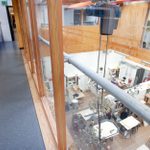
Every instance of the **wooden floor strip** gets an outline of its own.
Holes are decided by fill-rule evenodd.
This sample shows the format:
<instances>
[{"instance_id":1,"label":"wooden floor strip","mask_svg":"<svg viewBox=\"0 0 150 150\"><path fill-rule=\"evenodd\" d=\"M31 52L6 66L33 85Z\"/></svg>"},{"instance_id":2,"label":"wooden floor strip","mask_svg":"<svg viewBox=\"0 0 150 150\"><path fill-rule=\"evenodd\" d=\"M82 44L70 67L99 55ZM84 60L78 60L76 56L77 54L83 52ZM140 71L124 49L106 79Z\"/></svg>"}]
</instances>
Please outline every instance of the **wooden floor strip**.
<instances>
[{"instance_id":1,"label":"wooden floor strip","mask_svg":"<svg viewBox=\"0 0 150 150\"><path fill-rule=\"evenodd\" d=\"M46 150L57 150L56 143L53 137L53 135L50 129L48 121L46 117L46 115L44 111L43 105L42 104L41 99L38 94L37 89L35 85L34 81L30 72L29 66L28 65L25 59L24 58L24 63L25 67L28 80L32 96L36 112L39 123L39 124L43 138L45 144Z\"/></svg>"}]
</instances>

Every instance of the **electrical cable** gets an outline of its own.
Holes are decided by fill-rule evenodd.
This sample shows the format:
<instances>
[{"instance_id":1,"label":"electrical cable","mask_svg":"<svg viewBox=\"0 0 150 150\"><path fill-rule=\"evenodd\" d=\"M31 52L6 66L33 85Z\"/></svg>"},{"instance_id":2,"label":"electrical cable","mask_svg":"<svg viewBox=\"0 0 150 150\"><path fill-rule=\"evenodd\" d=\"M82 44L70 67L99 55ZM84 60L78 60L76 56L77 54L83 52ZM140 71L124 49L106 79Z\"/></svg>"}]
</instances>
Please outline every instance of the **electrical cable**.
<instances>
[{"instance_id":1,"label":"electrical cable","mask_svg":"<svg viewBox=\"0 0 150 150\"><path fill-rule=\"evenodd\" d=\"M99 98L98 88L98 84L96 84L97 94L98 95L97 98L97 108L98 118L99 132L99 140L101 144L101 129L100 131L101 127L100 114L100 100L99 102L100 98L99 100L100 96ZM97 75L99 72L100 58L101 48L101 46L102 36L100 33L99 42L99 49L98 53L97 66ZM101 21L101 20L100 19L100 21Z\"/></svg>"},{"instance_id":2,"label":"electrical cable","mask_svg":"<svg viewBox=\"0 0 150 150\"><path fill-rule=\"evenodd\" d=\"M100 146L102 146L101 139L101 114L103 115L103 111L102 114L101 112L103 109L104 92L104 88L100 89L103 91L101 91L101 95L100 99L99 99L98 86L97 84L97 95L98 93L97 102L97 106L98 118L99 132L99 138ZM107 60L108 52L108 48L109 36L107 35L106 45L105 58L104 67L103 67L104 69L103 76L105 79L106 75ZM100 33L99 48L97 60L97 74L99 73L100 65L100 60L101 46L102 36ZM101 104L100 101L98 101L101 100Z\"/></svg>"}]
</instances>

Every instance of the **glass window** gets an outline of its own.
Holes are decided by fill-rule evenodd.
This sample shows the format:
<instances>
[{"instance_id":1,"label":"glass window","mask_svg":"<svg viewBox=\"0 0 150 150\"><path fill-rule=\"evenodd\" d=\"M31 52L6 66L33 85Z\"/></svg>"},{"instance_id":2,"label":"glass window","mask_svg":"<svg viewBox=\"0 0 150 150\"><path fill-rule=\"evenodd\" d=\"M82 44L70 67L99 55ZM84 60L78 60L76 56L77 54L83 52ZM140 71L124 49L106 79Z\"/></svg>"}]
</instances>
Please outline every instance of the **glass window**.
<instances>
[{"instance_id":1,"label":"glass window","mask_svg":"<svg viewBox=\"0 0 150 150\"><path fill-rule=\"evenodd\" d=\"M150 131L147 127L146 122L141 117L137 115L128 108L119 100L113 96L85 74L71 64L66 62L64 66L65 89L66 107L67 143L68 147L73 150L78 149L88 150L111 149L117 150L122 149L136 149L141 145L136 142L142 133L143 136L142 143L146 143L149 137ZM62 5L63 15L63 38L64 52L68 53L71 57L86 68L93 71L99 75L99 77L103 77L117 87L123 90L137 100L146 105L145 100L145 95L149 92L148 82L143 82L150 72L150 69L143 64L141 60L137 62L129 56L123 53L107 48L111 41L116 42L115 35L125 45L137 46L137 41L135 45L134 39L137 33L131 33L130 30L136 30L134 23L138 20L134 18L125 18L128 22L128 27L124 24L120 27L118 21L120 18L119 13L117 17L111 16L101 16L101 18L95 16L94 11L97 10L100 16L101 10L89 7L70 9L70 5ZM120 32L123 29L128 31L126 35L128 39L128 43L120 37L116 31L119 25ZM141 87L143 87L146 86L146 90L142 93ZM131 10L132 15L136 16L135 12ZM134 122L133 126L129 126L130 122ZM125 9L124 16L127 12L127 9ZM103 8L107 8L104 5ZM113 37L110 41L110 37Z\"/></svg>"},{"instance_id":2,"label":"glass window","mask_svg":"<svg viewBox=\"0 0 150 150\"><path fill-rule=\"evenodd\" d=\"M44 105L48 105L48 106L50 109L53 116L52 120L54 119L55 121L55 114L54 101L53 84L52 74L51 63L50 49L49 44L47 44L44 42L47 41L47 43L49 43L49 35L48 20L48 16L47 3L48 2L44 1L35 0L36 16L38 31L39 46L40 56L40 60L42 69L43 81L45 95L46 103L44 101ZM50 123L56 123L54 122L56 121L52 122Z\"/></svg>"},{"instance_id":3,"label":"glass window","mask_svg":"<svg viewBox=\"0 0 150 150\"><path fill-rule=\"evenodd\" d=\"M99 7L102 5L97 4L91 6L71 8L69 2L67 3L63 2L62 9L62 20L63 24L62 28L63 34L63 52L69 54L71 58L72 58L80 64L98 74L99 78L103 78L110 83L119 88L126 93L134 98L142 104L149 106L150 104L150 85L150 70L146 62L113 49L109 49L109 44L116 41L123 46L130 45L129 49L138 45L136 40L133 40L137 33L136 32L132 33L129 31L139 29L133 24L139 20L136 17L128 19L127 15L128 11L124 8L123 19L128 23L127 27L124 23L118 23L120 16L120 10L118 6L105 3L100 10ZM65 108L66 116L67 147L72 150L80 149L87 150L111 149L113 150L126 149L128 150L137 148L143 145L147 147L149 146L149 141L150 129L147 123L139 116L125 106L121 100L113 96L111 92L109 92L96 83L93 79L88 77L87 75L65 60L64 67ZM35 0L36 16L38 32L40 59L45 96L48 103L45 104L50 108L55 121L55 114L52 72L51 65L51 58L49 45L50 41L49 34L47 2L42 0ZM136 12L127 6L130 10L132 17L136 16ZM120 37L119 35L122 31L123 29L126 37ZM118 13L113 13L115 8ZM116 32L118 25L120 30ZM149 26L149 20L146 25ZM110 14L109 11L113 11Z\"/></svg>"},{"instance_id":4,"label":"glass window","mask_svg":"<svg viewBox=\"0 0 150 150\"><path fill-rule=\"evenodd\" d=\"M142 46L143 48L150 49L150 11L147 19L146 24L144 28L144 32Z\"/></svg>"},{"instance_id":5,"label":"glass window","mask_svg":"<svg viewBox=\"0 0 150 150\"><path fill-rule=\"evenodd\" d=\"M113 96L99 85L71 64L65 63L65 73L66 105L67 131L69 132L68 137L68 147L75 149L100 150L98 149L113 149L117 150L122 149L135 149L143 144L137 143L142 135L143 137L140 142L146 145L149 138L150 131L148 125L140 116L136 115L133 111L128 108L119 100ZM143 82L146 74L146 76L150 75L150 69L143 68L144 72L142 77L137 80L136 75L139 70L141 65L139 65L139 68L134 66L135 62L129 61L128 57L121 53L114 51L110 51L106 54L106 51L101 51L100 56L100 64L98 74L102 78L104 74L104 69L106 69L106 73L105 78L115 85L123 90L130 95L135 98L136 101L140 101L142 106L143 103L148 106L148 101L146 102L145 96L149 94L150 89L148 81ZM97 72L97 67L98 51L93 52L72 53L71 57L79 63L83 65L90 70ZM106 56L107 55L107 65L105 66L105 60Z\"/></svg>"}]
</instances>

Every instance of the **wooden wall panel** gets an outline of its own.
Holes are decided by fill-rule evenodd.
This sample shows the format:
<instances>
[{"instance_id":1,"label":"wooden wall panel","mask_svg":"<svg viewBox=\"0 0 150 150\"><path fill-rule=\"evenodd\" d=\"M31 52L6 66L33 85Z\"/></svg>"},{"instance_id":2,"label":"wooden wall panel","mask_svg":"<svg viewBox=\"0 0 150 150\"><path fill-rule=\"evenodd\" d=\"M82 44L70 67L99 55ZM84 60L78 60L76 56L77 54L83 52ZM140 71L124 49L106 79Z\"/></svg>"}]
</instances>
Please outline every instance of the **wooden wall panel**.
<instances>
[{"instance_id":1,"label":"wooden wall panel","mask_svg":"<svg viewBox=\"0 0 150 150\"><path fill-rule=\"evenodd\" d=\"M112 41L116 43L122 44L123 45L127 45L132 48L133 47L140 47L141 43L142 35L146 17L148 8L148 3L143 3L145 4L139 4L129 5L122 7L122 13L121 17L119 21L118 27L116 31L114 31L114 33L112 37Z\"/></svg>"},{"instance_id":2,"label":"wooden wall panel","mask_svg":"<svg viewBox=\"0 0 150 150\"><path fill-rule=\"evenodd\" d=\"M64 47L64 51L69 53L78 52L88 51L95 50L99 49L99 28L97 26L93 26L92 28L89 26L76 26L72 27L64 27L63 30L63 39Z\"/></svg>"},{"instance_id":3,"label":"wooden wall panel","mask_svg":"<svg viewBox=\"0 0 150 150\"><path fill-rule=\"evenodd\" d=\"M65 26L67 27L63 27L63 50L68 53L77 53L87 51L92 51L99 50L99 31L99 26ZM48 35L47 30L49 29L45 27L40 29L40 35L44 38L48 40ZM102 38L102 49L105 49L106 45L106 38L104 35ZM45 51L44 54L45 56Z\"/></svg>"}]
</instances>

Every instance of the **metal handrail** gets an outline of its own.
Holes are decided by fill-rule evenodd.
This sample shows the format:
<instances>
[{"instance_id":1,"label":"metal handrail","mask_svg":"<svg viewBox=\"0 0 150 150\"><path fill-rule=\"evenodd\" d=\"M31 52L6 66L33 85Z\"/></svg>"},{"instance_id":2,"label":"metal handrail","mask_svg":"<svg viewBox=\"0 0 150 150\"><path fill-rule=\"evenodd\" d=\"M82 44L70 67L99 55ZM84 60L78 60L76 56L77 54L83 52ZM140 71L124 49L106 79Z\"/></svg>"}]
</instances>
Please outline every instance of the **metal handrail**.
<instances>
[{"instance_id":1,"label":"metal handrail","mask_svg":"<svg viewBox=\"0 0 150 150\"><path fill-rule=\"evenodd\" d=\"M90 78L96 82L96 83L102 87L107 91L110 93L120 101L128 108L137 115L143 118L146 122L150 124L150 108L147 106L143 104L136 99L131 96L128 94L123 90L118 87L105 78L101 77L96 73L94 71L90 70L88 66L86 66L80 62L78 62L76 58L73 56L66 53L64 53L64 57L67 62L71 64L77 68ZM48 46L50 45L49 41L45 40L43 37L39 36L39 40L46 44Z\"/></svg>"}]
</instances>

